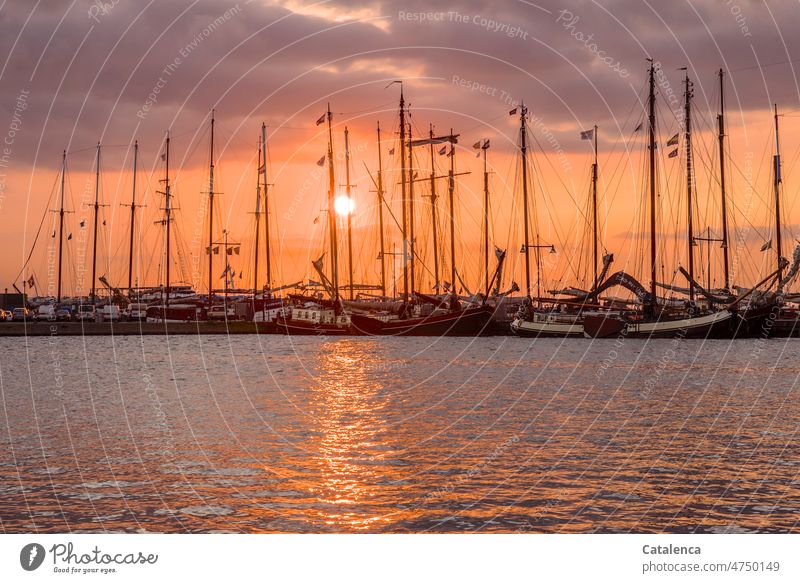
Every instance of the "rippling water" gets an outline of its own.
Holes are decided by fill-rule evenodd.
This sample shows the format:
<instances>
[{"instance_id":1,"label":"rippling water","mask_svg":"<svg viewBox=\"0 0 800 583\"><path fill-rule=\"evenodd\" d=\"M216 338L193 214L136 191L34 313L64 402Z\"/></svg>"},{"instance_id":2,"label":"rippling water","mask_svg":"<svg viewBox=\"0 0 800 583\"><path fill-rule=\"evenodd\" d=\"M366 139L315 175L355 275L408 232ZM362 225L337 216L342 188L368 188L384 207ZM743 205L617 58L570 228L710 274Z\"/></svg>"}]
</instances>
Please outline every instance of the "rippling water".
<instances>
[{"instance_id":1,"label":"rippling water","mask_svg":"<svg viewBox=\"0 0 800 583\"><path fill-rule=\"evenodd\" d=\"M0 413L0 524L4 531L337 532L651 532L674 531L727 532L797 530L800 503L798 342L606 341L573 340L370 338L335 339L262 336L171 337L0 338L2 406Z\"/></svg>"}]
</instances>

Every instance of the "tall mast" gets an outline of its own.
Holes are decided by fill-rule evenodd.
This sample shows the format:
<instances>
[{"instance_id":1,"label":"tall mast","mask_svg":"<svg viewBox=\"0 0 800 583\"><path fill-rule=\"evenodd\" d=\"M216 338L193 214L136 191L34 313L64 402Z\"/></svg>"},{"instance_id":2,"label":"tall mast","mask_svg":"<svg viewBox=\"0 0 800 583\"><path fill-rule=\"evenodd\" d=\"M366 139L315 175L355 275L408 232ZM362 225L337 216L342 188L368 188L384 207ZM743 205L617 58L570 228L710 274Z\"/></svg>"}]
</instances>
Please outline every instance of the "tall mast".
<instances>
[{"instance_id":1,"label":"tall mast","mask_svg":"<svg viewBox=\"0 0 800 583\"><path fill-rule=\"evenodd\" d=\"M410 263L410 290L413 295L416 287L415 282L415 226L414 203L414 180L413 159L412 144L411 123L409 119L407 141L408 139L408 197L409 219L409 245L410 255L409 259Z\"/></svg>"},{"instance_id":2,"label":"tall mast","mask_svg":"<svg viewBox=\"0 0 800 583\"><path fill-rule=\"evenodd\" d=\"M351 211L352 207L351 198L350 167L349 129L346 126L344 131L345 139L345 153L346 175L346 194L348 201L347 226L348 260L348 273L350 293L350 300L354 300L354 276L352 242L352 236Z\"/></svg>"},{"instance_id":3,"label":"tall mast","mask_svg":"<svg viewBox=\"0 0 800 583\"><path fill-rule=\"evenodd\" d=\"M451 283L454 295L457 289L456 280L455 234L454 205L454 199L455 179L454 172L455 168L454 164L455 156L455 142L453 138L453 131L451 127L450 134L451 138L450 145L450 150L448 154L450 161L450 165L448 173L448 191L450 222L450 246L451 268Z\"/></svg>"},{"instance_id":4,"label":"tall mast","mask_svg":"<svg viewBox=\"0 0 800 583\"><path fill-rule=\"evenodd\" d=\"M164 218L161 222L165 225L166 230L165 241L166 245L165 262L165 285L163 295L163 305L168 307L170 288L170 257L171 235L171 198L169 170L170 137L167 131L165 151L163 158L165 161L165 177L162 181L164 184L164 190L162 193L165 197Z\"/></svg>"},{"instance_id":5,"label":"tall mast","mask_svg":"<svg viewBox=\"0 0 800 583\"><path fill-rule=\"evenodd\" d=\"M489 213L489 185L487 159L488 143L482 143L481 147L483 151L483 165L484 187L484 199L483 203L484 209L484 246L484 268L486 297L488 298L490 294L489 256L489 224L490 220Z\"/></svg>"},{"instance_id":6,"label":"tall mast","mask_svg":"<svg viewBox=\"0 0 800 583\"><path fill-rule=\"evenodd\" d=\"M98 227L99 205L100 159L100 144L99 141L97 146L96 163L95 199L94 206L94 228L93 245L92 268L91 297L92 305L96 305L96 269L97 249Z\"/></svg>"},{"instance_id":7,"label":"tall mast","mask_svg":"<svg viewBox=\"0 0 800 583\"><path fill-rule=\"evenodd\" d=\"M433 235L434 278L434 289L438 294L440 290L439 263L438 228L437 213L437 203L435 167L434 144L433 140L434 136L433 126L431 123L430 128L429 136L431 140L430 148L431 166L430 181L431 193L430 197L431 201L431 208Z\"/></svg>"},{"instance_id":8,"label":"tall mast","mask_svg":"<svg viewBox=\"0 0 800 583\"><path fill-rule=\"evenodd\" d=\"M264 208L265 234L266 272L266 289L271 289L273 284L272 277L271 249L270 240L269 203L269 185L267 179L267 145L266 124L262 122L262 138L261 140L263 152L263 158L261 174L263 178L262 185L264 196Z\"/></svg>"},{"instance_id":9,"label":"tall mast","mask_svg":"<svg viewBox=\"0 0 800 583\"><path fill-rule=\"evenodd\" d=\"M259 138L258 152L257 181L256 195L255 218L254 260L253 283L253 301L255 301L258 290L258 269L259 247L260 230L261 200L261 193L260 180L262 165L262 144Z\"/></svg>"},{"instance_id":10,"label":"tall mast","mask_svg":"<svg viewBox=\"0 0 800 583\"><path fill-rule=\"evenodd\" d=\"M133 173L132 182L132 197L130 206L131 208L130 231L129 254L129 270L128 285L129 293L132 288L132 277L134 250L135 232L135 220L136 198L136 183L138 159L138 139L134 145Z\"/></svg>"},{"instance_id":11,"label":"tall mast","mask_svg":"<svg viewBox=\"0 0 800 583\"><path fill-rule=\"evenodd\" d=\"M338 310L339 300L338 259L338 248L337 231L335 209L335 193L336 189L334 167L333 141L332 134L332 113L328 103L327 114L328 132L329 136L328 147L329 185L328 207L329 229L331 252L331 265L334 304Z\"/></svg>"},{"instance_id":12,"label":"tall mast","mask_svg":"<svg viewBox=\"0 0 800 583\"><path fill-rule=\"evenodd\" d=\"M593 289L597 288L599 283L598 264L598 249L599 245L598 226L598 212L597 197L598 175L598 126L595 124L593 133L594 149L594 162L592 166L592 206L593 228L593 257L594 285Z\"/></svg>"},{"instance_id":13,"label":"tall mast","mask_svg":"<svg viewBox=\"0 0 800 583\"><path fill-rule=\"evenodd\" d=\"M525 257L525 275L526 280L525 295L530 298L531 283L530 274L529 247L530 249L529 232L528 191L527 164L527 141L526 116L527 110L523 103L520 110L520 128L523 192L523 205L524 239L523 250Z\"/></svg>"},{"instance_id":14,"label":"tall mast","mask_svg":"<svg viewBox=\"0 0 800 583\"><path fill-rule=\"evenodd\" d=\"M409 298L408 259L409 246L408 237L408 220L407 205L408 207L406 176L405 151L406 128L405 123L405 106L402 82L401 83L399 123L400 129L400 145L399 147L401 159L401 190L402 220L403 254L403 300L407 302Z\"/></svg>"},{"instance_id":15,"label":"tall mast","mask_svg":"<svg viewBox=\"0 0 800 583\"><path fill-rule=\"evenodd\" d=\"M381 140L380 124L378 121L377 129L378 165L377 185L379 220L379 227L381 274L381 284L382 296L386 298L385 250L384 231L383 203L384 205L382 170L382 163Z\"/></svg>"},{"instance_id":16,"label":"tall mast","mask_svg":"<svg viewBox=\"0 0 800 583\"><path fill-rule=\"evenodd\" d=\"M208 304L211 305L213 301L213 232L214 210L214 142L215 112L212 108L211 117L210 154L209 177L209 190L208 195L209 199L209 230L208 265Z\"/></svg>"},{"instance_id":17,"label":"tall mast","mask_svg":"<svg viewBox=\"0 0 800 583\"><path fill-rule=\"evenodd\" d=\"M693 173L692 142L691 115L691 111L692 85L689 79L687 70L685 77L685 126L686 148L686 168L687 190L687 216L688 270L690 279L694 281L694 248L693 217L692 213L693 199L692 185ZM689 288L689 297L692 302L695 298L694 284L690 283Z\"/></svg>"},{"instance_id":18,"label":"tall mast","mask_svg":"<svg viewBox=\"0 0 800 583\"><path fill-rule=\"evenodd\" d=\"M782 267L781 265L782 253L781 223L780 196L781 171L779 132L777 104L774 104L774 111L775 137L776 151L774 158L774 184L775 206L776 236L777 266L777 274L779 281L782 276Z\"/></svg>"},{"instance_id":19,"label":"tall mast","mask_svg":"<svg viewBox=\"0 0 800 583\"><path fill-rule=\"evenodd\" d=\"M719 152L720 174L721 200L722 224L722 243L724 263L724 289L730 290L729 262L729 255L727 211L725 173L725 165L724 142L725 131L724 122L724 84L723 80L724 72L720 67L719 73L720 95L720 112L718 116L718 130Z\"/></svg>"},{"instance_id":20,"label":"tall mast","mask_svg":"<svg viewBox=\"0 0 800 583\"><path fill-rule=\"evenodd\" d=\"M62 270L63 248L63 244L64 208L65 182L66 162L66 150L64 150L62 154L62 166L61 179L60 198L59 221L59 239L58 262L57 295L57 302L60 303L62 295Z\"/></svg>"},{"instance_id":21,"label":"tall mast","mask_svg":"<svg viewBox=\"0 0 800 583\"><path fill-rule=\"evenodd\" d=\"M651 270L651 280L650 291L653 303L651 307L654 308L657 302L656 296L657 261L656 238L656 187L655 164L656 133L655 96L655 91L654 64L652 59L647 59L650 61L649 74L649 112L648 116L649 134L649 174L650 196L650 248Z\"/></svg>"}]
</instances>

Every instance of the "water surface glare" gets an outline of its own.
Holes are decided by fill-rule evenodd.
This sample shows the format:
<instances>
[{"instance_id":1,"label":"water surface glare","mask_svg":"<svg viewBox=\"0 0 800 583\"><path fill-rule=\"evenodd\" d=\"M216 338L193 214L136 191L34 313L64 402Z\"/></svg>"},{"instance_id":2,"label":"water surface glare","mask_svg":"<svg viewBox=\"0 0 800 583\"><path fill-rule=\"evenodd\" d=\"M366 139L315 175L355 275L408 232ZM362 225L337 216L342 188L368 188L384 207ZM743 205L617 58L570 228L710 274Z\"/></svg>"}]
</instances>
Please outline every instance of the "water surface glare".
<instances>
[{"instance_id":1,"label":"water surface glare","mask_svg":"<svg viewBox=\"0 0 800 583\"><path fill-rule=\"evenodd\" d=\"M299 338L238 336L0 338L0 525L4 532L478 532L737 532L798 530L800 503L800 452L798 448L800 344L795 341L660 341L383 338Z\"/></svg>"}]
</instances>

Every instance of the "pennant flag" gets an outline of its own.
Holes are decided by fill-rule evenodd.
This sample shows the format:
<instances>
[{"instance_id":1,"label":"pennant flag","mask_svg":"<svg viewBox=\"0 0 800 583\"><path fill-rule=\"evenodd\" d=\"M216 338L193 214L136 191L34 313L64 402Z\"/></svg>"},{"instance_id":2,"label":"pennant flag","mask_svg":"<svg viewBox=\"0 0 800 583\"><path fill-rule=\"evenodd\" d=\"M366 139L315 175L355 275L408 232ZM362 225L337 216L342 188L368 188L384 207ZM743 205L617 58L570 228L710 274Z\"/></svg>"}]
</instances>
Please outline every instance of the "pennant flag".
<instances>
[{"instance_id":1,"label":"pennant flag","mask_svg":"<svg viewBox=\"0 0 800 583\"><path fill-rule=\"evenodd\" d=\"M106 226L106 220L104 219L102 223L103 226Z\"/></svg>"},{"instance_id":2,"label":"pennant flag","mask_svg":"<svg viewBox=\"0 0 800 583\"><path fill-rule=\"evenodd\" d=\"M669 146L673 146L678 144L679 138L679 134L676 133L667 143L666 145Z\"/></svg>"},{"instance_id":3,"label":"pennant flag","mask_svg":"<svg viewBox=\"0 0 800 583\"><path fill-rule=\"evenodd\" d=\"M217 246L213 248L213 253L218 255L219 253L219 247Z\"/></svg>"},{"instance_id":4,"label":"pennant flag","mask_svg":"<svg viewBox=\"0 0 800 583\"><path fill-rule=\"evenodd\" d=\"M322 156L317 162L317 165L321 167L322 166L324 166L326 156Z\"/></svg>"},{"instance_id":5,"label":"pennant flag","mask_svg":"<svg viewBox=\"0 0 800 583\"><path fill-rule=\"evenodd\" d=\"M440 155L444 155L445 154L447 150L446 146L444 146L438 150L438 154Z\"/></svg>"},{"instance_id":6,"label":"pennant flag","mask_svg":"<svg viewBox=\"0 0 800 583\"><path fill-rule=\"evenodd\" d=\"M761 246L760 251L766 251L772 248L772 239L769 240Z\"/></svg>"},{"instance_id":7,"label":"pennant flag","mask_svg":"<svg viewBox=\"0 0 800 583\"><path fill-rule=\"evenodd\" d=\"M237 255L241 254L240 253L240 247L238 246L236 247L234 247L234 253Z\"/></svg>"},{"instance_id":8,"label":"pennant flag","mask_svg":"<svg viewBox=\"0 0 800 583\"><path fill-rule=\"evenodd\" d=\"M643 123L643 122L639 124L638 124L636 128L635 127L634 132L638 132L642 129Z\"/></svg>"},{"instance_id":9,"label":"pennant flag","mask_svg":"<svg viewBox=\"0 0 800 583\"><path fill-rule=\"evenodd\" d=\"M481 143L480 141L473 143L473 148L476 149L480 149L481 147Z\"/></svg>"},{"instance_id":10,"label":"pennant flag","mask_svg":"<svg viewBox=\"0 0 800 583\"><path fill-rule=\"evenodd\" d=\"M322 124L325 120L326 114L323 114L316 122L316 124L317 126Z\"/></svg>"},{"instance_id":11,"label":"pennant flag","mask_svg":"<svg viewBox=\"0 0 800 583\"><path fill-rule=\"evenodd\" d=\"M671 158L677 157L678 153L678 149L677 148L668 153L668 157Z\"/></svg>"},{"instance_id":12,"label":"pennant flag","mask_svg":"<svg viewBox=\"0 0 800 583\"><path fill-rule=\"evenodd\" d=\"M518 108L515 108L511 110L509 112L510 117L511 116L516 115Z\"/></svg>"},{"instance_id":13,"label":"pennant flag","mask_svg":"<svg viewBox=\"0 0 800 583\"><path fill-rule=\"evenodd\" d=\"M206 254L211 254L212 250L212 248L210 247L206 247Z\"/></svg>"},{"instance_id":14,"label":"pennant flag","mask_svg":"<svg viewBox=\"0 0 800 583\"><path fill-rule=\"evenodd\" d=\"M85 220L81 220L80 222L80 226L82 229L85 225Z\"/></svg>"},{"instance_id":15,"label":"pennant flag","mask_svg":"<svg viewBox=\"0 0 800 583\"><path fill-rule=\"evenodd\" d=\"M580 132L580 136L581 140L592 140L594 136L594 129L589 129L591 130L582 131Z\"/></svg>"},{"instance_id":16,"label":"pennant flag","mask_svg":"<svg viewBox=\"0 0 800 583\"><path fill-rule=\"evenodd\" d=\"M162 153L161 155L161 159L162 161L166 161L166 153Z\"/></svg>"},{"instance_id":17,"label":"pennant flag","mask_svg":"<svg viewBox=\"0 0 800 583\"><path fill-rule=\"evenodd\" d=\"M482 149L488 149L490 146L490 141L491 140L487 139L483 142Z\"/></svg>"},{"instance_id":18,"label":"pennant flag","mask_svg":"<svg viewBox=\"0 0 800 583\"><path fill-rule=\"evenodd\" d=\"M226 250L227 255L232 255L233 253L233 247L227 247Z\"/></svg>"},{"instance_id":19,"label":"pennant flag","mask_svg":"<svg viewBox=\"0 0 800 583\"><path fill-rule=\"evenodd\" d=\"M451 142L457 141L454 136L447 135L447 136L434 137L428 138L417 139L411 141L411 146L413 147L436 144Z\"/></svg>"},{"instance_id":20,"label":"pennant flag","mask_svg":"<svg viewBox=\"0 0 800 583\"><path fill-rule=\"evenodd\" d=\"M395 148L393 147L389 149L388 154L390 155L394 155L395 151Z\"/></svg>"},{"instance_id":21,"label":"pennant flag","mask_svg":"<svg viewBox=\"0 0 800 583\"><path fill-rule=\"evenodd\" d=\"M35 286L35 282L34 277L32 274L31 277L27 280L27 284L29 287L33 287Z\"/></svg>"},{"instance_id":22,"label":"pennant flag","mask_svg":"<svg viewBox=\"0 0 800 583\"><path fill-rule=\"evenodd\" d=\"M68 241L72 239L72 235L71 232L68 236L67 241L68 239Z\"/></svg>"}]
</instances>

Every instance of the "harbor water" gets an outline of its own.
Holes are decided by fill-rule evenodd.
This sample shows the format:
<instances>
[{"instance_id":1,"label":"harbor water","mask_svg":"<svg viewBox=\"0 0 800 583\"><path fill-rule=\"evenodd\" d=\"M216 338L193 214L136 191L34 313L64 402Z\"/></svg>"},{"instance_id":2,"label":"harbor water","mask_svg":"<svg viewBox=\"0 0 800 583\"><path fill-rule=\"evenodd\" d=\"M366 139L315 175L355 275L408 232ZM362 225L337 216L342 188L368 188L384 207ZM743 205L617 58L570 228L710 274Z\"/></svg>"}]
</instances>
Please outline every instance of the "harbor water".
<instances>
[{"instance_id":1,"label":"harbor water","mask_svg":"<svg viewBox=\"0 0 800 583\"><path fill-rule=\"evenodd\" d=\"M797 390L800 347L794 340L689 341L587 340L527 340L515 338L295 338L261 335L0 338L0 522L3 532L521 532L784 532L797 530L800 513L800 407Z\"/></svg>"}]
</instances>

